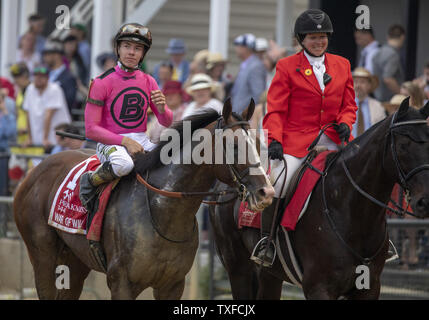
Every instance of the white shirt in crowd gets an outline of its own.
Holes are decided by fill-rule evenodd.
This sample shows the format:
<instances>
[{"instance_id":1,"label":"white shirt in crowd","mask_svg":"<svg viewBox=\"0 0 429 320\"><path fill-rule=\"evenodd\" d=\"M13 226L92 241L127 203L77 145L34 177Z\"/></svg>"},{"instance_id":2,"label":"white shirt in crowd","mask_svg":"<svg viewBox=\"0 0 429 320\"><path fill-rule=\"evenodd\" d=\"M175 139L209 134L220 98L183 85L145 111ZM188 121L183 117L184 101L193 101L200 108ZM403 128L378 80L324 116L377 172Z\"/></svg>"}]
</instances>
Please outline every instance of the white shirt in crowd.
<instances>
[{"instance_id":1,"label":"white shirt in crowd","mask_svg":"<svg viewBox=\"0 0 429 320\"><path fill-rule=\"evenodd\" d=\"M35 67L39 66L41 64L42 60L40 53L39 54L36 50L31 56L32 57L24 57L22 51L20 50L17 51L16 62L22 62L26 63L27 66L31 75Z\"/></svg>"},{"instance_id":2,"label":"white shirt in crowd","mask_svg":"<svg viewBox=\"0 0 429 320\"><path fill-rule=\"evenodd\" d=\"M208 108L211 108L215 110L216 110L220 115L223 109L223 105L219 100L212 98L204 105L198 108L195 101L189 104L187 108L185 110L182 116L182 119L199 112Z\"/></svg>"},{"instance_id":3,"label":"white shirt in crowd","mask_svg":"<svg viewBox=\"0 0 429 320\"><path fill-rule=\"evenodd\" d=\"M41 95L32 82L29 86L26 91L23 104L23 109L28 112L28 118L30 122L32 141L34 145L42 145L43 141L44 123L46 109L54 109L58 110L54 114L50 126L50 130L48 138L52 145L56 145L55 132L54 128L61 123L71 123L71 118L67 106L63 91L58 84L49 82L47 87Z\"/></svg>"}]
</instances>

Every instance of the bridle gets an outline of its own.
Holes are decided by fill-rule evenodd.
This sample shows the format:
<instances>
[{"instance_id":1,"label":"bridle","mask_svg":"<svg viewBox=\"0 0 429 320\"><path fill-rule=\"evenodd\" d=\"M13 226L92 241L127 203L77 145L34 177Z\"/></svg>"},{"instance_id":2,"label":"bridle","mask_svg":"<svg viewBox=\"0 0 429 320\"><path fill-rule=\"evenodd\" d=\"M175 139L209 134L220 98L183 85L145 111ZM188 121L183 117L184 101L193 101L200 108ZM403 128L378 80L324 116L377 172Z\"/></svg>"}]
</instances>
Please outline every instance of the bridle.
<instances>
[{"instance_id":1,"label":"bridle","mask_svg":"<svg viewBox=\"0 0 429 320\"><path fill-rule=\"evenodd\" d=\"M417 167L412 170L406 174L402 168L399 161L397 154L394 134L393 130L398 127L406 125L414 125L423 124L428 125L428 122L425 120L416 120L406 121L395 123L397 117L397 113L396 111L392 118L392 122L391 122L388 135L392 136L391 137L391 147L393 159L400 182L399 183L405 192L407 204L410 199L410 194L409 190L408 181L415 175L420 172L424 170L429 170L429 164L424 164ZM409 212L404 210L403 214L407 213L416 216ZM383 166L384 164L384 152L383 154ZM387 142L386 145L387 148Z\"/></svg>"},{"instance_id":2,"label":"bridle","mask_svg":"<svg viewBox=\"0 0 429 320\"><path fill-rule=\"evenodd\" d=\"M249 174L251 167L259 167L261 163L251 164L243 170L241 172L232 164L227 163L228 169L236 188L232 190L201 192L178 192L162 190L155 187L148 183L149 173L147 170L145 180L138 172L136 175L137 181L144 185L146 189L147 208L154 228L159 235L166 240L176 243L184 243L191 240L196 230L196 219L194 216L194 224L192 232L188 238L181 240L168 239L159 229L159 224L154 219L149 206L148 195L148 190L150 190L164 196L172 198L178 198L201 197L212 196L217 198L219 196L229 194L234 194L235 196L231 199L222 202L202 200L203 203L211 205L220 205L235 201L238 197L243 203L252 190L247 188L244 182L245 179ZM239 126L248 134L247 127L250 126L249 122L240 120L224 126L224 121L222 115L216 120L217 122L215 128L224 130ZM226 153L225 145L223 144L223 157Z\"/></svg>"},{"instance_id":3,"label":"bridle","mask_svg":"<svg viewBox=\"0 0 429 320\"><path fill-rule=\"evenodd\" d=\"M409 214L415 216L416 215L408 211L392 201L398 210L392 208L375 198L360 188L358 184L353 179L342 156L344 148L342 148L328 163L325 170L322 172L309 165L311 169L322 175L322 196L324 208L323 212L325 213L328 219L330 226L346 248L356 257L366 265L369 265L381 251L387 238L388 238L387 227L385 227L385 234L384 239L377 251L370 257L366 258L362 256L354 249L348 245L338 231L336 227L327 204L327 199L325 189L325 182L327 174L334 162L339 158L347 177L355 189L362 195L374 203L382 207L399 215ZM400 181L400 185L404 188L405 192L409 197L409 190L407 182L416 174L424 170L429 170L429 164L423 164L413 169L406 174L400 165L396 149L394 134L394 129L405 125L412 125L427 124L427 120L413 120L394 123L397 117L397 112L394 113L389 127L389 131L386 135L386 140L383 155L383 161L382 165L384 166L384 156L388 143L387 139L390 134L391 138L390 143L393 158ZM321 131L315 141L311 145L309 149L317 143L324 131L335 124L327 124Z\"/></svg>"},{"instance_id":4,"label":"bridle","mask_svg":"<svg viewBox=\"0 0 429 320\"><path fill-rule=\"evenodd\" d=\"M250 168L256 168L260 166L260 162L253 164L249 164L245 169L240 172L231 164L226 161L226 163L233 181L238 191L238 197L243 203L251 192L255 190L251 189L247 189L245 182L244 184L244 179L248 176L250 172ZM240 125L248 136L247 128L245 126L249 127L250 125L248 121L239 121L227 125L223 125L223 117L219 117L216 125L215 129L221 129L224 131L234 127ZM223 145L223 155L227 154L226 153L225 144L221 144ZM231 199L227 202L232 201Z\"/></svg>"}]
</instances>

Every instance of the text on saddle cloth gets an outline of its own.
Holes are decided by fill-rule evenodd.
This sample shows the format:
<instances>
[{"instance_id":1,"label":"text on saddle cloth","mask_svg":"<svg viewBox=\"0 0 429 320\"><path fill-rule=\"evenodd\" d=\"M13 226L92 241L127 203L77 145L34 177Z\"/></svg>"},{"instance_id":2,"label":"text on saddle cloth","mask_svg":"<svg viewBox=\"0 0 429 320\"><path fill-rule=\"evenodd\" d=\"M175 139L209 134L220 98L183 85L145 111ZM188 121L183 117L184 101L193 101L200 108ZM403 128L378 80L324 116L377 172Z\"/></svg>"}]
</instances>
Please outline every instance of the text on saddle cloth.
<instances>
[{"instance_id":1,"label":"text on saddle cloth","mask_svg":"<svg viewBox=\"0 0 429 320\"><path fill-rule=\"evenodd\" d=\"M73 234L87 234L86 228L88 216L86 208L82 204L79 197L79 184L82 174L89 171L95 171L101 163L95 154L89 158L81 162L71 169L61 184L56 193L50 210L50 214L48 220L48 224L60 230ZM104 189L100 198L99 210L95 214L87 238L91 240L99 240L101 233L101 223L107 203L109 197L115 183L111 183Z\"/></svg>"}]
</instances>

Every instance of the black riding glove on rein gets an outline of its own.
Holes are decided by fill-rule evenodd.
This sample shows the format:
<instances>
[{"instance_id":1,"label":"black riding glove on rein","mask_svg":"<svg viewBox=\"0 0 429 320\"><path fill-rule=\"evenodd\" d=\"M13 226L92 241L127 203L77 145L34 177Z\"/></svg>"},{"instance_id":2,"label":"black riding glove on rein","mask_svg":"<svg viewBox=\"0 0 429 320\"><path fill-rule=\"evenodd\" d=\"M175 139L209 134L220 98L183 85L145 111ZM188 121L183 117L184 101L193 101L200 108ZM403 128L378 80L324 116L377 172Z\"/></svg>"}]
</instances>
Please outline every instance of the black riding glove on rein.
<instances>
[{"instance_id":1,"label":"black riding glove on rein","mask_svg":"<svg viewBox=\"0 0 429 320\"><path fill-rule=\"evenodd\" d=\"M270 159L275 160L275 159L282 160L283 158L283 149L282 145L278 141L274 140L273 139L268 148L268 155Z\"/></svg>"},{"instance_id":2,"label":"black riding glove on rein","mask_svg":"<svg viewBox=\"0 0 429 320\"><path fill-rule=\"evenodd\" d=\"M341 141L343 141L348 142L350 137L350 130L349 126L345 123L341 123L338 125L334 126L334 128L337 132Z\"/></svg>"}]
</instances>

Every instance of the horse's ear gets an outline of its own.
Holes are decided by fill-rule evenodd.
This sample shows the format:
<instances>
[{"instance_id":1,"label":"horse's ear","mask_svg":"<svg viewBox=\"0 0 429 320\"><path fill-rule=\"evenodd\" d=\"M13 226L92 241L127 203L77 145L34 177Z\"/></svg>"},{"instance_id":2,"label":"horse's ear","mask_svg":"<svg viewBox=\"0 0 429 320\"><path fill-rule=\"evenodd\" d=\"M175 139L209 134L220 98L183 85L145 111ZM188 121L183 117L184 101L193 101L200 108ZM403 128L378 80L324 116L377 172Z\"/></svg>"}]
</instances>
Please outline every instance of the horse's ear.
<instances>
[{"instance_id":1,"label":"horse's ear","mask_svg":"<svg viewBox=\"0 0 429 320\"><path fill-rule=\"evenodd\" d=\"M420 113L426 118L428 118L429 116L429 100L425 105L425 106L420 109Z\"/></svg>"},{"instance_id":2,"label":"horse's ear","mask_svg":"<svg viewBox=\"0 0 429 320\"><path fill-rule=\"evenodd\" d=\"M247 108L243 111L242 116L242 118L248 121L252 118L255 108L255 103L253 98L251 98L251 100Z\"/></svg>"},{"instance_id":3,"label":"horse's ear","mask_svg":"<svg viewBox=\"0 0 429 320\"><path fill-rule=\"evenodd\" d=\"M228 97L224 104L223 108L222 115L224 119L225 123L228 123L228 120L232 112L231 98L229 97Z\"/></svg>"},{"instance_id":4,"label":"horse's ear","mask_svg":"<svg viewBox=\"0 0 429 320\"><path fill-rule=\"evenodd\" d=\"M406 97L401 103L398 112L398 117L405 114L408 111L409 107L409 103L410 97Z\"/></svg>"}]
</instances>

